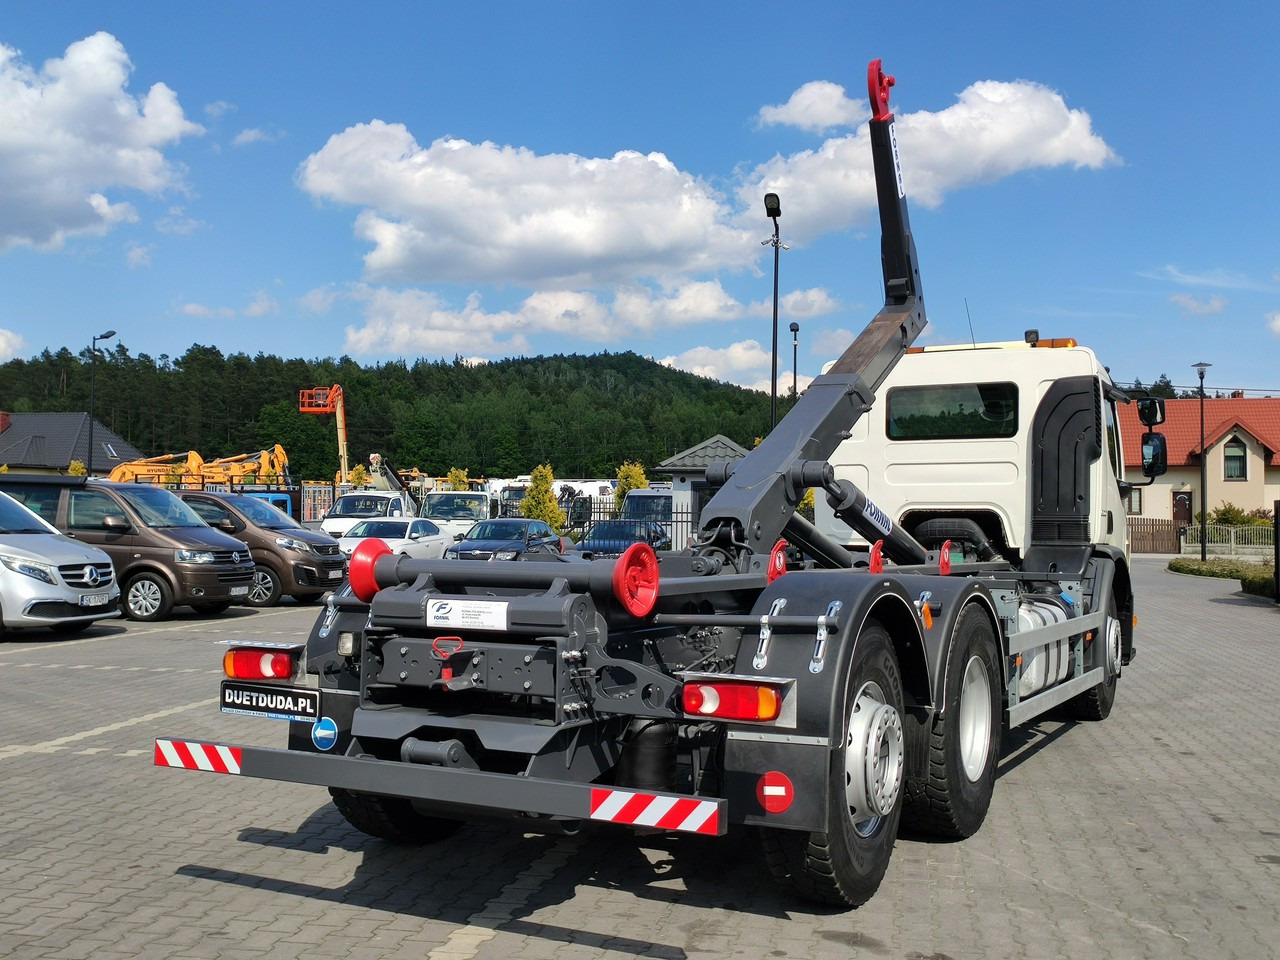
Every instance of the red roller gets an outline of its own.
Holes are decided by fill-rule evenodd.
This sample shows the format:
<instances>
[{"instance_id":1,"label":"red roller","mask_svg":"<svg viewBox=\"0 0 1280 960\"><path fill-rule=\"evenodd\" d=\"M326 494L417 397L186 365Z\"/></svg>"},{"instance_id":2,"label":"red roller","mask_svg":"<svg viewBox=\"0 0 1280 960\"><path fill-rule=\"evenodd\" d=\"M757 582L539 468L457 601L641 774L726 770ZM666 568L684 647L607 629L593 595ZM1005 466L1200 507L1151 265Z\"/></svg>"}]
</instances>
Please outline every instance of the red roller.
<instances>
[{"instance_id":1,"label":"red roller","mask_svg":"<svg viewBox=\"0 0 1280 960\"><path fill-rule=\"evenodd\" d=\"M612 584L614 596L629 614L638 618L648 616L656 604L659 583L658 562L654 550L646 543L635 543L630 546L615 563L612 576Z\"/></svg>"},{"instance_id":2,"label":"red roller","mask_svg":"<svg viewBox=\"0 0 1280 960\"><path fill-rule=\"evenodd\" d=\"M369 603L380 589L374 575L374 565L380 557L391 554L392 550L383 540L376 538L369 538L362 541L353 551L349 565L349 579L353 592L362 602Z\"/></svg>"}]
</instances>

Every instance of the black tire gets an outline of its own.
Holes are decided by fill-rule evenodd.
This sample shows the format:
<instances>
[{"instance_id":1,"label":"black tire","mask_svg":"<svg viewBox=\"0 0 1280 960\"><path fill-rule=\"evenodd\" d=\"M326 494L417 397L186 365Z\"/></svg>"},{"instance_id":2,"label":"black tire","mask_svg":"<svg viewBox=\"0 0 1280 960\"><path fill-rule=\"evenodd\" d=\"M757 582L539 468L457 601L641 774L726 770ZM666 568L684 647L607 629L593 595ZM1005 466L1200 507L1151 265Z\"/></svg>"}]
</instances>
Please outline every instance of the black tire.
<instances>
[{"instance_id":1,"label":"black tire","mask_svg":"<svg viewBox=\"0 0 1280 960\"><path fill-rule=\"evenodd\" d=\"M840 738L828 777L830 821L826 833L763 829L760 834L767 865L776 880L807 900L844 907L859 907L875 894L887 870L897 833L902 807L902 785L905 751L902 729L903 689L898 663L888 632L875 620L868 621L857 641L847 675L842 704L843 724L833 735ZM863 772L873 765L864 759L872 753L877 757L869 784Z\"/></svg>"},{"instance_id":2,"label":"black tire","mask_svg":"<svg viewBox=\"0 0 1280 960\"><path fill-rule=\"evenodd\" d=\"M984 610L972 603L960 614L947 660L942 716L935 718L930 732L927 776L909 783L903 821L909 828L949 839L964 839L976 833L983 823L993 795L1002 729L1000 656L993 627Z\"/></svg>"},{"instance_id":3,"label":"black tire","mask_svg":"<svg viewBox=\"0 0 1280 960\"><path fill-rule=\"evenodd\" d=\"M231 607L232 603L228 600L217 601L198 603L192 604L193 609L202 614L207 615L215 615L224 612Z\"/></svg>"},{"instance_id":4,"label":"black tire","mask_svg":"<svg viewBox=\"0 0 1280 960\"><path fill-rule=\"evenodd\" d=\"M1107 719L1114 704L1119 677L1118 659L1121 640L1120 635L1120 626L1117 615L1114 595L1108 597L1107 610L1107 622L1102 631L1089 642L1093 644L1103 643L1103 658L1110 656L1114 659L1116 672L1086 692L1075 697L1065 703L1062 710L1072 719L1095 722Z\"/></svg>"},{"instance_id":5,"label":"black tire","mask_svg":"<svg viewBox=\"0 0 1280 960\"><path fill-rule=\"evenodd\" d=\"M263 564L256 564L254 572L253 581L247 596L247 604L254 607L269 607L277 605L282 593L282 586L279 577L273 569Z\"/></svg>"},{"instance_id":6,"label":"black tire","mask_svg":"<svg viewBox=\"0 0 1280 960\"><path fill-rule=\"evenodd\" d=\"M329 792L337 809L349 824L364 833L393 843L411 845L429 843L445 839L463 826L461 821L423 815L414 809L410 801L402 798L350 791L338 788L329 788Z\"/></svg>"},{"instance_id":7,"label":"black tire","mask_svg":"<svg viewBox=\"0 0 1280 960\"><path fill-rule=\"evenodd\" d=\"M127 618L137 621L151 622L167 618L173 609L173 593L166 580L156 573L143 572L132 577L127 584L121 598L122 609Z\"/></svg>"}]
</instances>

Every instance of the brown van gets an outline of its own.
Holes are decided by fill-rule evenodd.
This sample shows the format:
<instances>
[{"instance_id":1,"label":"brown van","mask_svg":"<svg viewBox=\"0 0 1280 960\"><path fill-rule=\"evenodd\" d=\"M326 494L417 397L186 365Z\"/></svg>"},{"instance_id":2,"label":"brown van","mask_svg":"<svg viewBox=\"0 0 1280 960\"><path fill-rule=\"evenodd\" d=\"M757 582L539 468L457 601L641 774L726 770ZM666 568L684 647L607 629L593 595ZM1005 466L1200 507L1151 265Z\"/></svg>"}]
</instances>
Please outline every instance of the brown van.
<instances>
[{"instance_id":1,"label":"brown van","mask_svg":"<svg viewBox=\"0 0 1280 960\"><path fill-rule=\"evenodd\" d=\"M177 493L206 523L239 539L250 549L255 567L254 580L247 598L248 605L260 607L276 605L282 596L290 596L303 603L314 601L341 584L344 576L344 558L335 539L317 530L308 529L267 501L251 494L182 490Z\"/></svg>"},{"instance_id":2,"label":"brown van","mask_svg":"<svg viewBox=\"0 0 1280 960\"><path fill-rule=\"evenodd\" d=\"M0 475L0 489L29 507L69 537L99 547L111 557L121 589L121 608L129 619L149 621L167 618L175 605L188 605L200 612L217 613L246 601L253 582L254 564L244 543L211 527L169 489L148 484L115 483L82 477L7 473Z\"/></svg>"}]
</instances>

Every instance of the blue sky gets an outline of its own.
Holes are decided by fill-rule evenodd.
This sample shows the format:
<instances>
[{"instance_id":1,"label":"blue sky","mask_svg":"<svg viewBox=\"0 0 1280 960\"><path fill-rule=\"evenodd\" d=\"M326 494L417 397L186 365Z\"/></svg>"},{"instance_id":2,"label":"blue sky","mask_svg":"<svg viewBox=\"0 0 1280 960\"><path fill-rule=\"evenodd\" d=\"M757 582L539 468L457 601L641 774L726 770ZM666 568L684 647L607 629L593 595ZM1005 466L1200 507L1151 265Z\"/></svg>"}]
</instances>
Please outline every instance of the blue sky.
<instances>
[{"instance_id":1,"label":"blue sky","mask_svg":"<svg viewBox=\"0 0 1280 960\"><path fill-rule=\"evenodd\" d=\"M131 3L13 2L0 10L0 360L87 347L92 336L112 328L132 354L178 357L195 342L230 352L380 362L632 350L680 368L767 391L771 348L772 228L760 198L771 189L782 196L779 389L791 386L791 321L800 324L796 362L801 387L871 318L881 302L878 233L866 140L866 63L877 56L898 80L891 96L933 341L1019 340L1027 327L1092 345L1117 379L1195 384L1194 362L1210 362L1207 387L1280 393L1279 89L1274 67L1280 15L1272 5L1130 4L574 3Z\"/></svg>"}]
</instances>

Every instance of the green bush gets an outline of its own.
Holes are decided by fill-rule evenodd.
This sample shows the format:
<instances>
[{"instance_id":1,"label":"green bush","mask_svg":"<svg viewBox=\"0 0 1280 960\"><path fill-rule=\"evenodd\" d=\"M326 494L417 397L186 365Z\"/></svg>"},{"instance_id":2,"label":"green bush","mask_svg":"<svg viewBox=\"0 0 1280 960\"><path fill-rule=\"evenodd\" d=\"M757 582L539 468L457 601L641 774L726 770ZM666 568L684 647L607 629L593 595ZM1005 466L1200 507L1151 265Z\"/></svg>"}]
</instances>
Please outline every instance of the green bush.
<instances>
[{"instance_id":1,"label":"green bush","mask_svg":"<svg viewBox=\"0 0 1280 960\"><path fill-rule=\"evenodd\" d=\"M1202 576L1239 580L1244 593L1276 599L1274 586L1275 570L1274 565L1235 559L1212 559L1203 562L1196 558L1178 557L1169 561L1168 568L1171 572Z\"/></svg>"}]
</instances>

